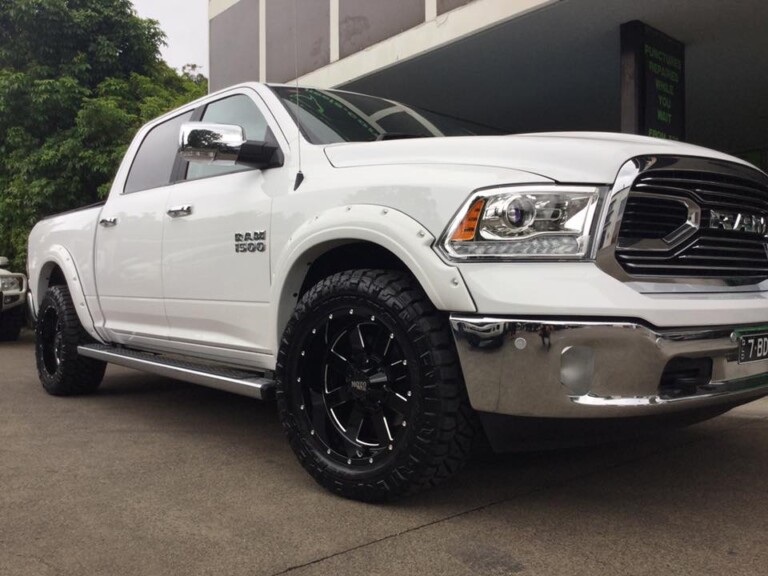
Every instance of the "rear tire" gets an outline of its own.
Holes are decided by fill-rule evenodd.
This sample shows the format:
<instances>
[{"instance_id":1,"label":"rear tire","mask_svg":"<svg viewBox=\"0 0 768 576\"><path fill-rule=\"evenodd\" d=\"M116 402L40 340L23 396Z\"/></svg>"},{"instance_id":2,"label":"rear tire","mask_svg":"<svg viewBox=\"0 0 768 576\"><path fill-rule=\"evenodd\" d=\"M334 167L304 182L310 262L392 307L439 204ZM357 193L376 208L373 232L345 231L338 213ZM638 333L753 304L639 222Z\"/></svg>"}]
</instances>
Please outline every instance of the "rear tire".
<instances>
[{"instance_id":1,"label":"rear tire","mask_svg":"<svg viewBox=\"0 0 768 576\"><path fill-rule=\"evenodd\" d=\"M5 312L0 315L0 342L8 342L18 340L20 332L25 320L25 314L23 306L20 306Z\"/></svg>"},{"instance_id":2,"label":"rear tire","mask_svg":"<svg viewBox=\"0 0 768 576\"><path fill-rule=\"evenodd\" d=\"M437 311L412 277L402 272L375 270L355 270L335 274L319 282L302 297L285 330L278 356L276 376L279 415L292 448L303 466L320 485L344 497L365 501L388 500L433 486L455 474L471 453L476 417L468 402L455 349L446 317Z\"/></svg>"},{"instance_id":3,"label":"rear tire","mask_svg":"<svg viewBox=\"0 0 768 576\"><path fill-rule=\"evenodd\" d=\"M105 373L106 363L79 355L77 349L79 345L92 342L80 323L68 289L64 286L53 286L47 290L40 307L36 329L36 364L42 386L49 394L57 396L68 396L85 394L93 392L99 387Z\"/></svg>"}]
</instances>

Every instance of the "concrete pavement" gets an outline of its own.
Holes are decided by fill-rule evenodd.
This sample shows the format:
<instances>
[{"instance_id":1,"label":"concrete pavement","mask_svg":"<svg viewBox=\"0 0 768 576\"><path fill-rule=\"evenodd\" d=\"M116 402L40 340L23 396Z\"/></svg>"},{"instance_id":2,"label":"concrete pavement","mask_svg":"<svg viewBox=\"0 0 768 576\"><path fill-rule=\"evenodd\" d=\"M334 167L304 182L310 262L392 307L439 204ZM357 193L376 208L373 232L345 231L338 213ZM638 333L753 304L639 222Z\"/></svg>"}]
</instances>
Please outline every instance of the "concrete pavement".
<instances>
[{"instance_id":1,"label":"concrete pavement","mask_svg":"<svg viewBox=\"0 0 768 576\"><path fill-rule=\"evenodd\" d=\"M20 343L0 344L0 575L263 575L381 574L500 575L515 574L760 575L768 573L768 399L742 407L707 423L659 437L607 446L487 458L475 461L447 486L393 504L368 506L326 494L299 466L284 439L274 405L118 368L110 368L98 394L86 398L52 398L38 385L31 336L27 333Z\"/></svg>"}]
</instances>

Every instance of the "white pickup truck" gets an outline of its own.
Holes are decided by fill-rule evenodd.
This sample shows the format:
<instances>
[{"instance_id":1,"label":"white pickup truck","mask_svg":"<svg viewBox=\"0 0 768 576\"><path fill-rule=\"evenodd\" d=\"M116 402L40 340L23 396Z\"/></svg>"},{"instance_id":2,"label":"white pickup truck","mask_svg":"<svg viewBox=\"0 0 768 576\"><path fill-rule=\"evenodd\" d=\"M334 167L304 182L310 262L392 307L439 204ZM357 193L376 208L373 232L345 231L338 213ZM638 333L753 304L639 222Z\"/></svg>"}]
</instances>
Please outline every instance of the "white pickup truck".
<instances>
[{"instance_id":1,"label":"white pickup truck","mask_svg":"<svg viewBox=\"0 0 768 576\"><path fill-rule=\"evenodd\" d=\"M467 457L474 437L483 432L495 449L542 435L551 423L567 435L589 423L611 434L617 425L699 420L768 394L768 176L741 160L697 146L635 136L594 133L487 135L491 130L386 100L346 92L248 83L208 96L163 116L142 128L128 150L105 203L43 220L32 230L29 246L30 304L37 319L37 366L44 389L55 395L83 394L97 389L110 362L258 398L276 395L280 419L297 458L320 484L346 497L379 501L431 486L451 475Z\"/></svg>"}]
</instances>

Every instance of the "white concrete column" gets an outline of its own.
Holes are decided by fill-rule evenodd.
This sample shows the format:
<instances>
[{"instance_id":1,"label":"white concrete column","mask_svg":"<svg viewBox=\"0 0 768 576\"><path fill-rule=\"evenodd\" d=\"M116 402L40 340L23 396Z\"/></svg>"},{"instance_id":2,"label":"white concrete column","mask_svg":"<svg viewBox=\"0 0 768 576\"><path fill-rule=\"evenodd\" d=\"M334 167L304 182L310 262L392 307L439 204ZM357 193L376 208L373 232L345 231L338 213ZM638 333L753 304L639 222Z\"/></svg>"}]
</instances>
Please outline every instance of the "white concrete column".
<instances>
[{"instance_id":1,"label":"white concrete column","mask_svg":"<svg viewBox=\"0 0 768 576\"><path fill-rule=\"evenodd\" d=\"M266 35L266 4L267 0L259 0L259 69L259 78L260 82L266 82L266 52L267 48Z\"/></svg>"},{"instance_id":2,"label":"white concrete column","mask_svg":"<svg viewBox=\"0 0 768 576\"><path fill-rule=\"evenodd\" d=\"M437 17L437 0L425 0L425 21L427 22L433 20Z\"/></svg>"},{"instance_id":3,"label":"white concrete column","mask_svg":"<svg viewBox=\"0 0 768 576\"><path fill-rule=\"evenodd\" d=\"M339 0L330 0L330 63L339 60L340 48L340 37L339 14Z\"/></svg>"}]
</instances>

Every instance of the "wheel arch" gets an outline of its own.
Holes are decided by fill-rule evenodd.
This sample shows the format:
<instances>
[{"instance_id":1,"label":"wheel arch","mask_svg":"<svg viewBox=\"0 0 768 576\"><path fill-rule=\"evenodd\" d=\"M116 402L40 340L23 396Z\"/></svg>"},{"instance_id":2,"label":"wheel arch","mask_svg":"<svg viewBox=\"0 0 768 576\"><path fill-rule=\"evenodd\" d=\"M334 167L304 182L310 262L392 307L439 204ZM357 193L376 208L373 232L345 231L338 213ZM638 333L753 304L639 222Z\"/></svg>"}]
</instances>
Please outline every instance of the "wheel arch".
<instances>
[{"instance_id":1,"label":"wheel arch","mask_svg":"<svg viewBox=\"0 0 768 576\"><path fill-rule=\"evenodd\" d=\"M274 351L278 350L283 331L301 295L322 278L339 271L356 268L385 268L407 271L416 279L436 308L442 310L475 312L476 308L458 269L445 263L433 250L435 239L422 225L402 212L381 206L369 205L353 205L329 210L297 229L277 259L278 264L273 272L273 324L275 330Z\"/></svg>"},{"instance_id":2,"label":"wheel arch","mask_svg":"<svg viewBox=\"0 0 768 576\"><path fill-rule=\"evenodd\" d=\"M45 293L49 287L57 285L67 285L65 274L61 266L55 260L50 260L44 264L41 269L37 284L36 299L36 305L39 306Z\"/></svg>"}]
</instances>

